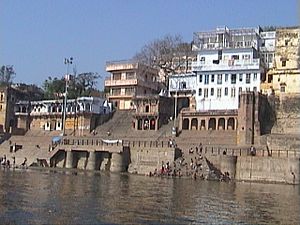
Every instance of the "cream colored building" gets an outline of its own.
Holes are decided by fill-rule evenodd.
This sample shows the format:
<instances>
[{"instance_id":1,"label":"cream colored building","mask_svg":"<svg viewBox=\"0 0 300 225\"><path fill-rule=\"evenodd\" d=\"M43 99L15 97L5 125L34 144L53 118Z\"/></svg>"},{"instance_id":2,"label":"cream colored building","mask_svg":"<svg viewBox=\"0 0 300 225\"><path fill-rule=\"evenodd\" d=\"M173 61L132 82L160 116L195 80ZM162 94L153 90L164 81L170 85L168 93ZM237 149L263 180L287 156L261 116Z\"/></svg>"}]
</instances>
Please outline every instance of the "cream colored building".
<instances>
[{"instance_id":1,"label":"cream colored building","mask_svg":"<svg viewBox=\"0 0 300 225\"><path fill-rule=\"evenodd\" d=\"M269 86L274 90L277 95L281 93L290 94L296 94L300 92L300 44L300 27L291 27L289 28L281 28L276 30L276 38L275 55L274 68L268 71L266 83L272 84Z\"/></svg>"},{"instance_id":2,"label":"cream colored building","mask_svg":"<svg viewBox=\"0 0 300 225\"><path fill-rule=\"evenodd\" d=\"M158 72L157 70L137 62L138 61L113 61L106 63L106 71L110 73L110 75L105 81L105 87L108 91L107 97L111 103L112 102L115 107L122 110L131 109L133 108L133 104L132 99L136 96L144 96L151 95L159 93L160 89L158 78Z\"/></svg>"}]
</instances>

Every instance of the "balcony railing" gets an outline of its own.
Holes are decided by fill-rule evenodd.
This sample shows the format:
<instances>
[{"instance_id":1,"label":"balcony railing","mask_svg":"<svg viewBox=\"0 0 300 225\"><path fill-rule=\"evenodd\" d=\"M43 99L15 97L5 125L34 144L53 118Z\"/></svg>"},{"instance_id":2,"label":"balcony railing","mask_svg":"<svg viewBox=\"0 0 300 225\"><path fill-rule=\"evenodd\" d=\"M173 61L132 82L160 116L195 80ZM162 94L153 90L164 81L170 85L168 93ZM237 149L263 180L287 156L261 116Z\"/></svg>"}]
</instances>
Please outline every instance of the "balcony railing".
<instances>
[{"instance_id":1,"label":"balcony railing","mask_svg":"<svg viewBox=\"0 0 300 225\"><path fill-rule=\"evenodd\" d=\"M260 60L258 59L253 59L251 60L220 60L219 63L213 64L208 64L204 62L200 61L194 62L192 64L192 70L195 71L203 71L222 70L231 70L250 69L259 69L260 65Z\"/></svg>"},{"instance_id":2,"label":"balcony railing","mask_svg":"<svg viewBox=\"0 0 300 225\"><path fill-rule=\"evenodd\" d=\"M126 86L137 85L138 81L137 79L133 79L119 80L114 80L109 78L105 80L105 86Z\"/></svg>"}]
</instances>

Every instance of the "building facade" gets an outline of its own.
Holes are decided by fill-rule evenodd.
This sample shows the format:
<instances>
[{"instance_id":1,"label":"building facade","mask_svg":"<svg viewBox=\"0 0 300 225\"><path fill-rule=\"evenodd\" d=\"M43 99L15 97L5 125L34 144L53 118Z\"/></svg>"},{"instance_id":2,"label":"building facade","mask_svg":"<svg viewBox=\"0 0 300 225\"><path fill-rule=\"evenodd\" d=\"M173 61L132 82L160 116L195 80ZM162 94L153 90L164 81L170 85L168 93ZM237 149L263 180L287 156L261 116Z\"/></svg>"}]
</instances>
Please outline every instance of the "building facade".
<instances>
[{"instance_id":1,"label":"building facade","mask_svg":"<svg viewBox=\"0 0 300 225\"><path fill-rule=\"evenodd\" d=\"M112 102L115 107L122 110L131 109L133 108L132 98L136 96L145 95L158 94L160 90L160 86L158 80L158 72L157 70L137 62L138 61L112 61L106 63L106 71L110 73L110 75L105 81L105 88L108 92L107 96L110 102Z\"/></svg>"},{"instance_id":2,"label":"building facade","mask_svg":"<svg viewBox=\"0 0 300 225\"><path fill-rule=\"evenodd\" d=\"M204 32L199 32L194 34L194 44L193 49L198 52L197 60L193 65L193 72L197 75L196 104L197 111L216 110L234 110L238 109L238 102L239 94L243 91L260 91L260 85L261 75L263 68L260 62L259 53L259 42L260 44L259 28L244 28L231 30L226 27L218 28L214 31Z\"/></svg>"},{"instance_id":3,"label":"building facade","mask_svg":"<svg viewBox=\"0 0 300 225\"><path fill-rule=\"evenodd\" d=\"M158 130L163 124L167 124L169 122L169 118L173 116L174 112L173 107L174 102L173 99L165 96L155 95L149 96L137 96L133 98L134 105L136 109L133 115L134 120L133 121L133 128L136 130Z\"/></svg>"},{"instance_id":4,"label":"building facade","mask_svg":"<svg viewBox=\"0 0 300 225\"><path fill-rule=\"evenodd\" d=\"M276 95L283 94L298 94L300 91L300 27L289 27L287 28L280 28L276 29L276 39L275 56L274 67L267 73L268 80L267 82L271 84L271 87L274 91Z\"/></svg>"},{"instance_id":5,"label":"building facade","mask_svg":"<svg viewBox=\"0 0 300 225\"><path fill-rule=\"evenodd\" d=\"M24 134L27 130L52 131L63 131L63 100L45 100L43 101L20 101L16 103L14 108L15 114L15 127L16 133ZM92 131L99 123L101 119L101 115L109 114L111 112L111 108L104 99L92 97L78 97L80 98L67 100L65 128L69 134L74 133L81 134Z\"/></svg>"}]
</instances>

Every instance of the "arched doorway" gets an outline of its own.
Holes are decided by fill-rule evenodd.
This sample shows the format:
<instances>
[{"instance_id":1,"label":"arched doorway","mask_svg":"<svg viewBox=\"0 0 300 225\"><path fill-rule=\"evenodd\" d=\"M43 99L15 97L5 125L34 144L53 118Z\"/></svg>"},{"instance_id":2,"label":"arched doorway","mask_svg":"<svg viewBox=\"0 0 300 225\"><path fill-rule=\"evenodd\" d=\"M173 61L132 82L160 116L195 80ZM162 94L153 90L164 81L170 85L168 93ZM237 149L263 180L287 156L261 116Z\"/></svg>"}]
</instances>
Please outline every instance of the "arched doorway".
<instances>
[{"instance_id":1,"label":"arched doorway","mask_svg":"<svg viewBox=\"0 0 300 225\"><path fill-rule=\"evenodd\" d=\"M193 118L191 121L191 129L193 130L197 130L198 128L198 122L197 118Z\"/></svg>"},{"instance_id":2,"label":"arched doorway","mask_svg":"<svg viewBox=\"0 0 300 225\"><path fill-rule=\"evenodd\" d=\"M138 124L137 128L138 130L142 130L142 119L138 119Z\"/></svg>"},{"instance_id":3,"label":"arched doorway","mask_svg":"<svg viewBox=\"0 0 300 225\"><path fill-rule=\"evenodd\" d=\"M144 122L143 126L144 130L148 130L149 128L149 120L147 117L145 120L144 118Z\"/></svg>"},{"instance_id":4,"label":"arched doorway","mask_svg":"<svg viewBox=\"0 0 300 225\"><path fill-rule=\"evenodd\" d=\"M235 122L234 118L230 117L228 120L228 122L227 129L230 130L234 130L235 128Z\"/></svg>"},{"instance_id":5,"label":"arched doorway","mask_svg":"<svg viewBox=\"0 0 300 225\"><path fill-rule=\"evenodd\" d=\"M189 119L185 118L183 121L182 129L184 130L188 130L189 128Z\"/></svg>"},{"instance_id":6,"label":"arched doorway","mask_svg":"<svg viewBox=\"0 0 300 225\"><path fill-rule=\"evenodd\" d=\"M216 119L214 118L210 118L209 121L208 129L211 130L216 130Z\"/></svg>"},{"instance_id":7,"label":"arched doorway","mask_svg":"<svg viewBox=\"0 0 300 225\"><path fill-rule=\"evenodd\" d=\"M223 118L219 118L218 123L218 130L225 130L225 119Z\"/></svg>"},{"instance_id":8,"label":"arched doorway","mask_svg":"<svg viewBox=\"0 0 300 225\"><path fill-rule=\"evenodd\" d=\"M205 120L201 120L200 126L200 130L205 130L206 129Z\"/></svg>"},{"instance_id":9,"label":"arched doorway","mask_svg":"<svg viewBox=\"0 0 300 225\"><path fill-rule=\"evenodd\" d=\"M150 130L155 130L156 121L153 117L150 121Z\"/></svg>"}]
</instances>

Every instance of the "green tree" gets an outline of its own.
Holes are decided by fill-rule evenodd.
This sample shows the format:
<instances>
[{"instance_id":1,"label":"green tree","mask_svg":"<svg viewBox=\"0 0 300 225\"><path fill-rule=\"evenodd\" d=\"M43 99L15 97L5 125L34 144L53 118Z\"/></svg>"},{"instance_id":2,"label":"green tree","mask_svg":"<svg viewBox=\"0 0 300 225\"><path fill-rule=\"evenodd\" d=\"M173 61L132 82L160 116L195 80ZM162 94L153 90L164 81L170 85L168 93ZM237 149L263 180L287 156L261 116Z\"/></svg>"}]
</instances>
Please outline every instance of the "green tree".
<instances>
[{"instance_id":1,"label":"green tree","mask_svg":"<svg viewBox=\"0 0 300 225\"><path fill-rule=\"evenodd\" d=\"M68 98L75 98L83 96L91 96L98 92L96 88L97 80L100 76L96 73L92 72L85 72L87 73L82 73L76 76L72 76L74 77L68 81ZM53 78L49 77L48 79L44 81L43 85L44 93L44 98L46 99L50 99L61 98L63 93L65 92L65 88L66 82L64 78Z\"/></svg>"},{"instance_id":2,"label":"green tree","mask_svg":"<svg viewBox=\"0 0 300 225\"><path fill-rule=\"evenodd\" d=\"M16 74L12 65L11 66L7 65L3 65L2 67L1 65L0 72L0 85L11 85L12 83L13 78L14 80L15 74Z\"/></svg>"}]
</instances>

